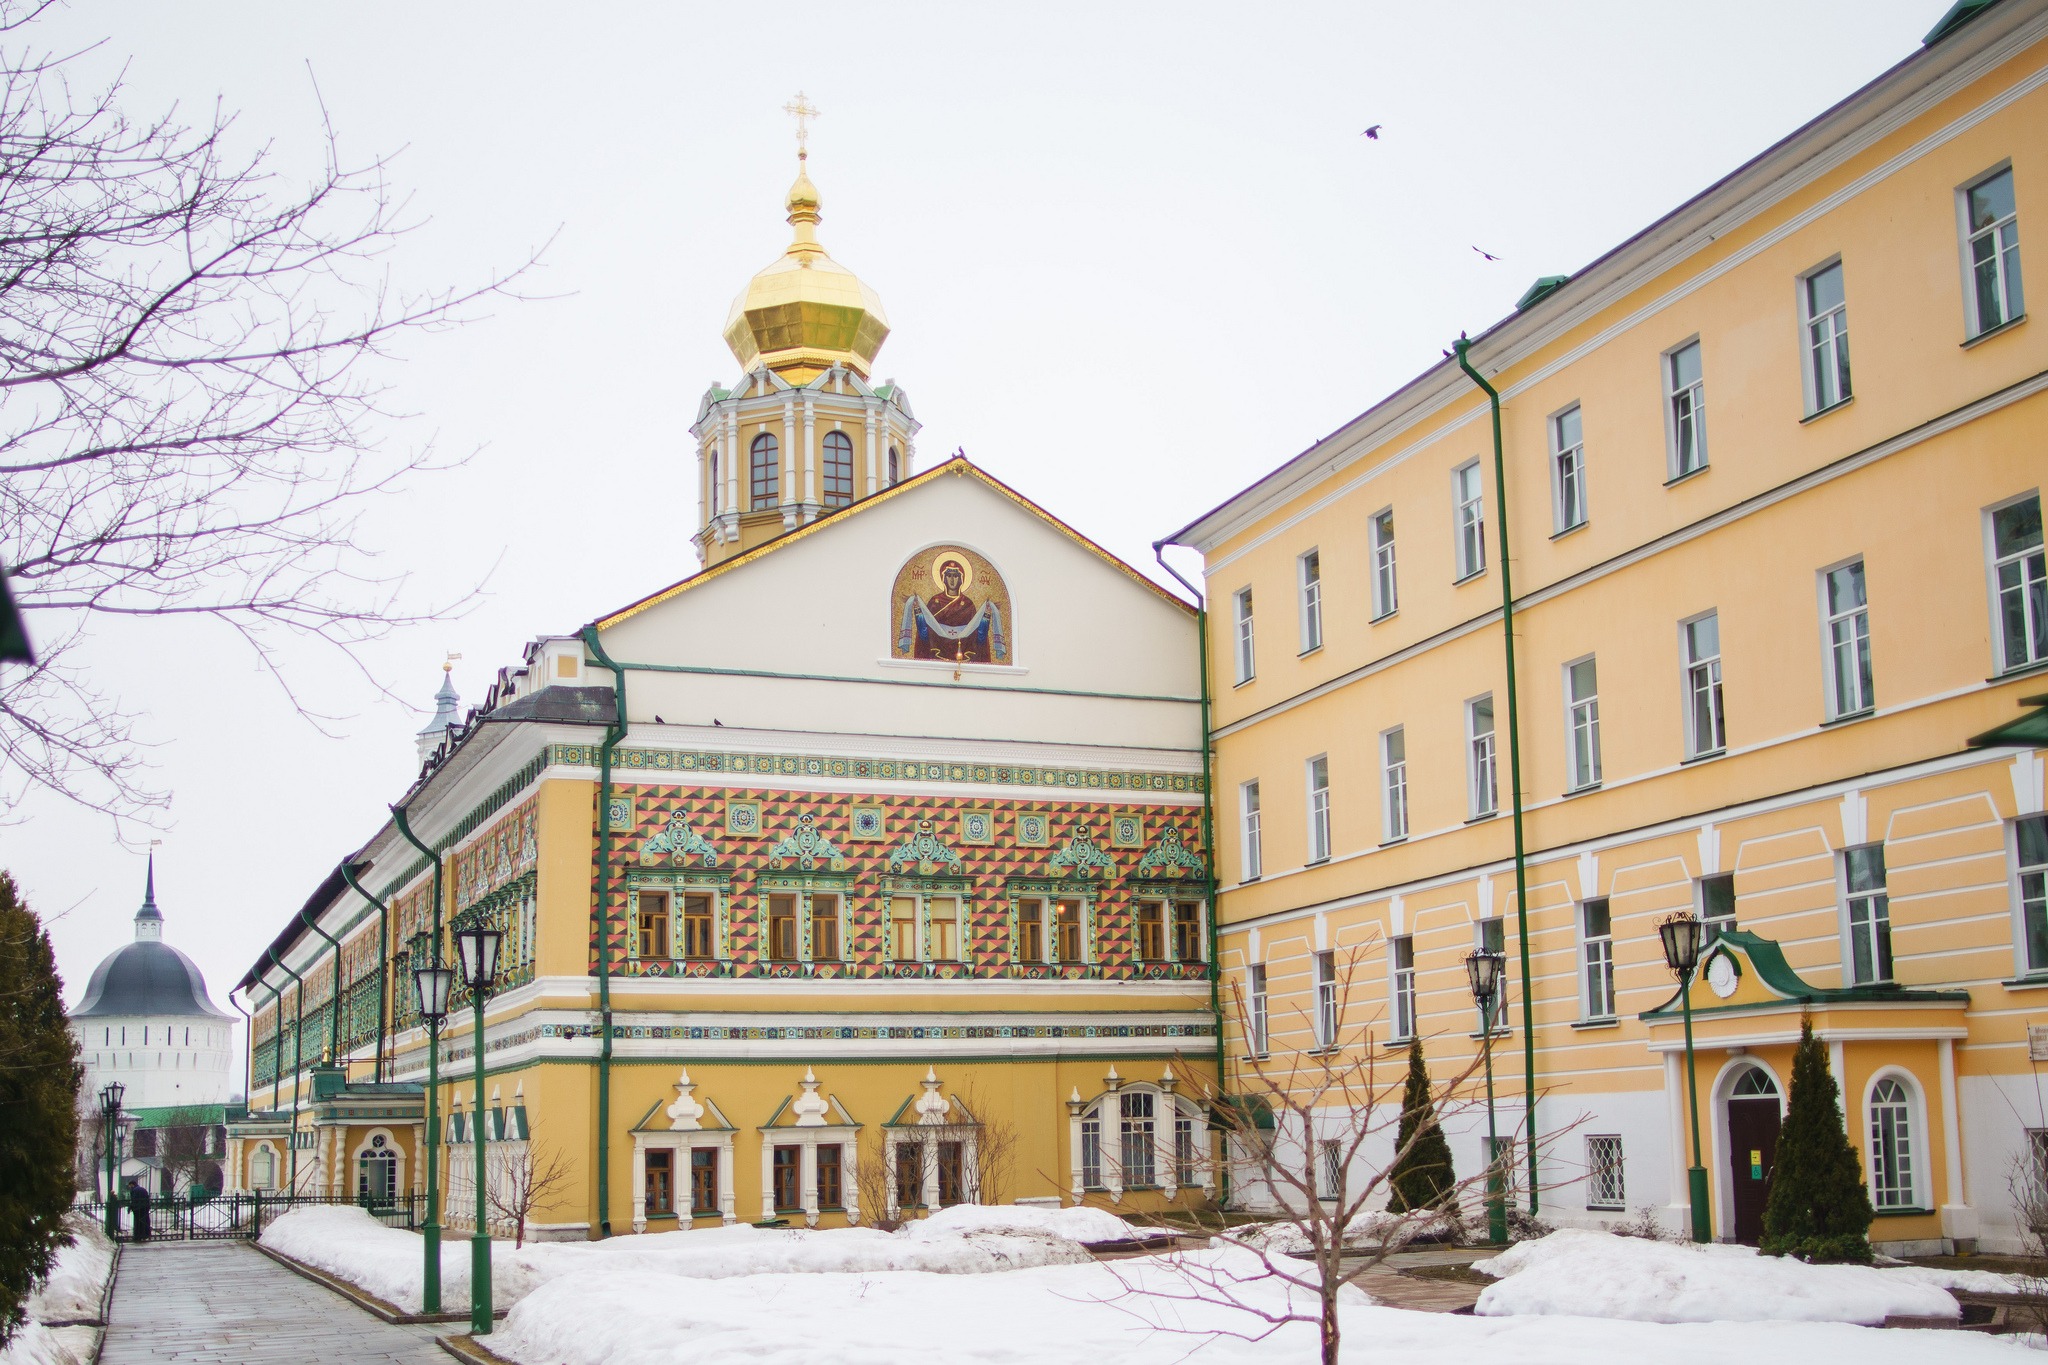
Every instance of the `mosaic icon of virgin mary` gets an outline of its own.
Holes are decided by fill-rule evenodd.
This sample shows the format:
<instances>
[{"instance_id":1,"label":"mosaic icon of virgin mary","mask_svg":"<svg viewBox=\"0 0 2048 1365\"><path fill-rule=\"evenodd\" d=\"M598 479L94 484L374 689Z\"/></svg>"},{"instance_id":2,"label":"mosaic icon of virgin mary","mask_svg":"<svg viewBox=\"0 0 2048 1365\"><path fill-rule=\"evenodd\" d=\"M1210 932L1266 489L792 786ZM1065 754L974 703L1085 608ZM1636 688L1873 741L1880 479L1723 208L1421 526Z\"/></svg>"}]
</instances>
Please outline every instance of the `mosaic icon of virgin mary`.
<instances>
[{"instance_id":1,"label":"mosaic icon of virgin mary","mask_svg":"<svg viewBox=\"0 0 2048 1365\"><path fill-rule=\"evenodd\" d=\"M931 569L932 584L937 590L924 597L912 591L904 600L896 651L899 657L955 663L1007 664L1010 659L1001 610L993 595L977 604L969 592L973 585L974 569L963 556L942 552L934 558Z\"/></svg>"}]
</instances>

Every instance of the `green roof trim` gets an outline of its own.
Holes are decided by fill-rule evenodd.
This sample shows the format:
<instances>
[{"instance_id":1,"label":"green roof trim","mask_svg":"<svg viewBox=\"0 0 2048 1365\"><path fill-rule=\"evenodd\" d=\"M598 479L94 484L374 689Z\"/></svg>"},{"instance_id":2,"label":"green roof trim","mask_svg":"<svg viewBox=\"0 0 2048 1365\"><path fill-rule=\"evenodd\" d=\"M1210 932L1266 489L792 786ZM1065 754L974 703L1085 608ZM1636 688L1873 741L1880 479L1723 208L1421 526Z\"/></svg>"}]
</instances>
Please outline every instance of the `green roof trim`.
<instances>
[{"instance_id":1,"label":"green roof trim","mask_svg":"<svg viewBox=\"0 0 2048 1365\"><path fill-rule=\"evenodd\" d=\"M2018 746L2023 747L2048 747L2048 693L2019 699L2019 706L2035 708L2032 712L1968 739L1967 746L1976 748Z\"/></svg>"},{"instance_id":2,"label":"green roof trim","mask_svg":"<svg viewBox=\"0 0 2048 1365\"><path fill-rule=\"evenodd\" d=\"M1536 280L1518 300L1515 306L1517 312L1525 311L1532 306L1570 281L1570 275L1559 274L1542 276Z\"/></svg>"},{"instance_id":3,"label":"green roof trim","mask_svg":"<svg viewBox=\"0 0 2048 1365\"><path fill-rule=\"evenodd\" d=\"M226 1105L222 1103L155 1107L123 1110L124 1115L133 1119L138 1127L147 1129L167 1127L175 1118L182 1124L190 1124L195 1118L200 1125L218 1125L226 1122Z\"/></svg>"},{"instance_id":4,"label":"green roof trim","mask_svg":"<svg viewBox=\"0 0 2048 1365\"><path fill-rule=\"evenodd\" d=\"M1999 0L1956 0L1923 38L1923 46L1931 47L1992 7Z\"/></svg>"},{"instance_id":5,"label":"green roof trim","mask_svg":"<svg viewBox=\"0 0 2048 1365\"><path fill-rule=\"evenodd\" d=\"M1717 954L1739 950L1767 988L1789 1001L1822 1006L1856 1003L1915 1004L1969 1004L1968 990L1943 990L1911 988L1890 984L1824 988L1807 983L1791 968L1777 942L1744 930L1724 931L1702 955L1694 980L1703 979L1705 966ZM1666 1002L1637 1016L1645 1022L1678 1018L1682 1012L1681 993L1676 992ZM1754 1003L1694 1008L1693 1015L1756 1010Z\"/></svg>"}]
</instances>

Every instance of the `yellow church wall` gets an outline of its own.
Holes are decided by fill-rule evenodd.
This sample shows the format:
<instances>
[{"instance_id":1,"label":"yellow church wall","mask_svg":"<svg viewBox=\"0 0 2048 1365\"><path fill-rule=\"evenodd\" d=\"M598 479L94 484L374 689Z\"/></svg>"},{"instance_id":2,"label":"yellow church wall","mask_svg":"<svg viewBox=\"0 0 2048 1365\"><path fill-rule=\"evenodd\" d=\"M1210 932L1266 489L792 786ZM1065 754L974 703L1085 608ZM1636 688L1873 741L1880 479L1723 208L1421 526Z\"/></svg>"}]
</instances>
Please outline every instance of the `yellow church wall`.
<instances>
[{"instance_id":1,"label":"yellow church wall","mask_svg":"<svg viewBox=\"0 0 2048 1365\"><path fill-rule=\"evenodd\" d=\"M553 777L539 783L536 831L540 846L537 886L538 949L535 975L539 977L585 977L589 971L588 921L596 846L595 828L596 784L587 780Z\"/></svg>"}]
</instances>

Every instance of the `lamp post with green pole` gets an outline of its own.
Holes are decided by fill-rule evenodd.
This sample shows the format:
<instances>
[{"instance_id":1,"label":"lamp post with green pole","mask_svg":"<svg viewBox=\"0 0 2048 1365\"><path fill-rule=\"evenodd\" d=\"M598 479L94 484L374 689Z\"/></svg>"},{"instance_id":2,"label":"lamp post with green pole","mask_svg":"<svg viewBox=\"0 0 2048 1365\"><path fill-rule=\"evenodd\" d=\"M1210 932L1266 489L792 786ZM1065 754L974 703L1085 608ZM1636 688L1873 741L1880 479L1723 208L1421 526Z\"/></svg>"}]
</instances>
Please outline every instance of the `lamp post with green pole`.
<instances>
[{"instance_id":1,"label":"lamp post with green pole","mask_svg":"<svg viewBox=\"0 0 2048 1365\"><path fill-rule=\"evenodd\" d=\"M116 1183L117 1178L119 1119L126 1086L116 1080L103 1086L99 1095L103 1120L103 1131L106 1143L106 1197L104 1209L106 1234L111 1238L117 1234Z\"/></svg>"},{"instance_id":2,"label":"lamp post with green pole","mask_svg":"<svg viewBox=\"0 0 2048 1365\"><path fill-rule=\"evenodd\" d=\"M412 970L420 1016L428 1036L428 1077L425 1095L425 1117L427 1192L426 1221L423 1228L424 1256L422 1296L423 1312L438 1313L441 1309L440 1278L441 1271L436 1148L439 1032L447 1013L454 972L450 969L432 961Z\"/></svg>"},{"instance_id":3,"label":"lamp post with green pole","mask_svg":"<svg viewBox=\"0 0 2048 1365\"><path fill-rule=\"evenodd\" d=\"M1504 973L1505 954L1480 950L1472 953L1465 959L1470 987L1479 1011L1484 1065L1487 1118L1487 1152L1486 1201L1490 1242L1495 1245L1505 1245L1508 1231L1496 1123L1491 1046L1495 1008Z\"/></svg>"},{"instance_id":4,"label":"lamp post with green pole","mask_svg":"<svg viewBox=\"0 0 2048 1365\"><path fill-rule=\"evenodd\" d=\"M1691 1235L1694 1242L1703 1244L1712 1240L1707 1173L1701 1163L1702 1154L1690 998L1690 989L1704 942L1705 924L1693 915L1683 912L1670 916L1658 925L1666 963L1678 978L1684 1025L1684 1047L1690 1117L1692 1163L1688 1171Z\"/></svg>"},{"instance_id":5,"label":"lamp post with green pole","mask_svg":"<svg viewBox=\"0 0 2048 1365\"><path fill-rule=\"evenodd\" d=\"M458 931L455 935L464 983L470 991L473 1011L473 1042L476 1091L473 1111L476 1218L472 1240L471 1293L471 1336L489 1334L493 1324L490 1238L487 1225L486 1144L484 1002L494 983L503 932L478 922Z\"/></svg>"}]
</instances>

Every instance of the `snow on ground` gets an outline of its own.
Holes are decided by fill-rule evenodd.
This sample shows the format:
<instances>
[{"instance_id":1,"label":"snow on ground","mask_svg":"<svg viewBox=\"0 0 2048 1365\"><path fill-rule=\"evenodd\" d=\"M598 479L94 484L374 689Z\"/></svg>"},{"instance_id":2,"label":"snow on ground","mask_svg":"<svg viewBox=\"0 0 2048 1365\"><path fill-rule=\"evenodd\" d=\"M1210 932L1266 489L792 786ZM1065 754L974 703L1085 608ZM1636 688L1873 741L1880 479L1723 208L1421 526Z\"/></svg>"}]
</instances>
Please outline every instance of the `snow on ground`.
<instances>
[{"instance_id":1,"label":"snow on ground","mask_svg":"<svg viewBox=\"0 0 2048 1365\"><path fill-rule=\"evenodd\" d=\"M305 1264L351 1282L369 1294L407 1312L421 1312L421 1282L424 1265L423 1241L419 1234L385 1226L360 1208L336 1205L296 1207L265 1226L260 1243ZM440 1255L443 1305L465 1306L468 1300L470 1250L466 1237L444 1237ZM499 1278L494 1269L494 1289Z\"/></svg>"},{"instance_id":2,"label":"snow on ground","mask_svg":"<svg viewBox=\"0 0 2048 1365\"><path fill-rule=\"evenodd\" d=\"M1087 1244L1141 1239L1157 1231L1138 1228L1104 1209L1085 1206L1049 1208L1031 1206L957 1204L936 1211L927 1218L909 1223L908 1230L914 1237L927 1237L973 1233L1016 1233L1060 1237Z\"/></svg>"},{"instance_id":3,"label":"snow on ground","mask_svg":"<svg viewBox=\"0 0 2048 1365\"><path fill-rule=\"evenodd\" d=\"M75 1214L67 1216L66 1226L75 1239L71 1245L61 1249L48 1279L30 1297L25 1307L29 1317L43 1324L96 1320L112 1268L114 1245L99 1226L89 1219Z\"/></svg>"},{"instance_id":4,"label":"snow on ground","mask_svg":"<svg viewBox=\"0 0 2048 1365\"><path fill-rule=\"evenodd\" d=\"M1500 1279L1483 1290L1475 1310L1480 1316L1563 1315L1663 1323L1731 1321L1795 1321L1881 1324L1888 1315L1958 1318L1959 1305L1948 1291L1917 1267L1899 1270L1847 1265L1809 1265L1790 1258L1761 1256L1754 1248L1730 1245L1692 1245L1623 1237L1597 1230L1565 1229L1514 1246L1475 1267Z\"/></svg>"},{"instance_id":5,"label":"snow on ground","mask_svg":"<svg viewBox=\"0 0 2048 1365\"><path fill-rule=\"evenodd\" d=\"M32 1320L25 1323L4 1348L0 1348L0 1365L90 1365L94 1358L98 1329L88 1326L48 1328Z\"/></svg>"},{"instance_id":6,"label":"snow on ground","mask_svg":"<svg viewBox=\"0 0 2048 1365\"><path fill-rule=\"evenodd\" d=\"M1390 1239L1397 1246L1444 1229L1448 1223L1444 1218L1423 1215L1368 1212L1353 1218L1345 1229L1344 1245L1352 1247L1377 1247ZM1305 1256L1312 1250L1308 1228L1301 1222L1283 1221L1232 1228L1223 1234L1232 1242L1244 1247L1281 1254Z\"/></svg>"},{"instance_id":7,"label":"snow on ground","mask_svg":"<svg viewBox=\"0 0 2048 1365\"><path fill-rule=\"evenodd\" d=\"M1250 1252L1225 1250L1098 1264L1054 1266L992 1275L865 1274L755 1275L691 1292L670 1276L597 1270L553 1279L516 1305L486 1342L495 1353L525 1365L806 1365L821 1359L849 1365L1066 1365L1077 1360L1116 1360L1121 1365L1263 1365L1316 1359L1315 1327L1290 1323L1262 1342L1188 1334L1187 1329L1261 1332L1263 1322L1212 1303L1176 1303L1131 1292L1126 1282L1169 1292L1186 1287L1170 1273L1176 1264L1257 1277L1263 1268ZM1347 1358L1376 1365L1544 1365L1641 1365L1722 1365L1729 1359L1792 1356L1809 1365L1990 1365L2029 1359L2017 1341L1974 1334L1873 1330L1834 1323L1727 1323L1670 1325L1543 1316L1507 1319L1389 1310L1348 1295L1340 1314ZM1259 1285L1245 1291L1273 1308L1286 1303L1281 1287ZM1313 1309L1298 1290L1296 1305Z\"/></svg>"}]
</instances>

